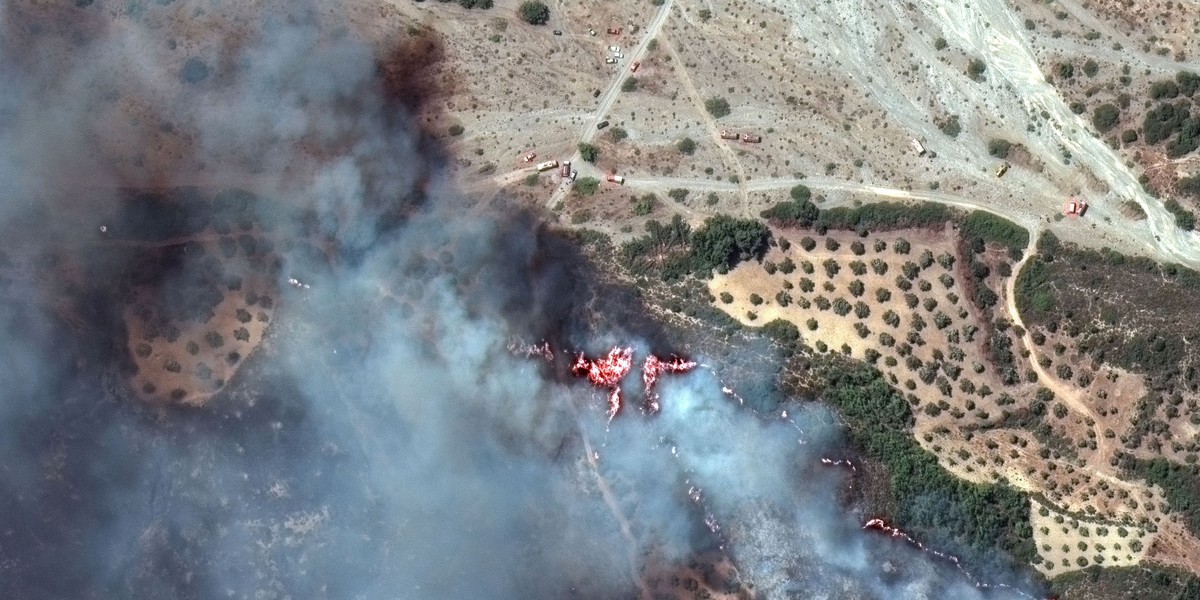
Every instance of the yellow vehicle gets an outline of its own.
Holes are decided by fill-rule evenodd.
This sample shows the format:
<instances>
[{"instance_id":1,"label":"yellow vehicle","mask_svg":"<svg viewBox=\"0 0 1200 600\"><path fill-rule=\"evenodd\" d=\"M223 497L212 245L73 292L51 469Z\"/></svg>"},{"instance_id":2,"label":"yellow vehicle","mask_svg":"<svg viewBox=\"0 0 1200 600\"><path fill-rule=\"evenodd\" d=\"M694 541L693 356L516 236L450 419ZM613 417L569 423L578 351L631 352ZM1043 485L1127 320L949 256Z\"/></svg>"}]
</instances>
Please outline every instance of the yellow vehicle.
<instances>
[{"instance_id":1,"label":"yellow vehicle","mask_svg":"<svg viewBox=\"0 0 1200 600\"><path fill-rule=\"evenodd\" d=\"M1005 161L1000 164L996 171L996 177L1001 177L1008 171L1010 167L1009 163Z\"/></svg>"}]
</instances>

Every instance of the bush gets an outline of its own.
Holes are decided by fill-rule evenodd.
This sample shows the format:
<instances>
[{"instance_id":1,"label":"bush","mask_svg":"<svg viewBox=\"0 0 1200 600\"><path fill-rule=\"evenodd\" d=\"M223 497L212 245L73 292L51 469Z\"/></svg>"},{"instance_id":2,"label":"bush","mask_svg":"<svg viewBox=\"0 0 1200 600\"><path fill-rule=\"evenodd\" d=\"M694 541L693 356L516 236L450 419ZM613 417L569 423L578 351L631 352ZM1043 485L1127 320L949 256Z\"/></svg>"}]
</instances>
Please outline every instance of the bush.
<instances>
[{"instance_id":1,"label":"bush","mask_svg":"<svg viewBox=\"0 0 1200 600\"><path fill-rule=\"evenodd\" d=\"M462 135L464 132L464 127L459 124L454 124L448 127L448 132L449 134L456 137Z\"/></svg>"},{"instance_id":2,"label":"bush","mask_svg":"<svg viewBox=\"0 0 1200 600\"><path fill-rule=\"evenodd\" d=\"M839 297L833 301L832 305L834 313L840 316L846 316L852 309L852 305L845 299Z\"/></svg>"},{"instance_id":3,"label":"bush","mask_svg":"<svg viewBox=\"0 0 1200 600\"><path fill-rule=\"evenodd\" d=\"M723 303L728 304L732 303L734 299L732 295L728 292L722 292L720 295L720 299Z\"/></svg>"},{"instance_id":4,"label":"bush","mask_svg":"<svg viewBox=\"0 0 1200 600\"><path fill-rule=\"evenodd\" d=\"M548 22L550 14L549 7L539 0L527 0L521 4L518 10L518 14L521 19L527 23L533 25L543 25Z\"/></svg>"},{"instance_id":5,"label":"bush","mask_svg":"<svg viewBox=\"0 0 1200 600\"><path fill-rule=\"evenodd\" d=\"M1002 159L1007 158L1012 144L1008 141L1003 139L991 139L988 143L988 151L990 155Z\"/></svg>"},{"instance_id":6,"label":"bush","mask_svg":"<svg viewBox=\"0 0 1200 600\"><path fill-rule=\"evenodd\" d=\"M1149 94L1151 98L1156 100L1163 99L1172 99L1178 96L1180 91L1179 87L1175 82L1168 80L1154 82L1149 89Z\"/></svg>"},{"instance_id":7,"label":"bush","mask_svg":"<svg viewBox=\"0 0 1200 600\"><path fill-rule=\"evenodd\" d=\"M590 163L595 163L599 153L598 148L592 144L582 143L578 143L578 150L583 160Z\"/></svg>"},{"instance_id":8,"label":"bush","mask_svg":"<svg viewBox=\"0 0 1200 600\"><path fill-rule=\"evenodd\" d=\"M784 274L791 274L795 270L796 266L793 260L789 257L785 257L779 264L779 270Z\"/></svg>"},{"instance_id":9,"label":"bush","mask_svg":"<svg viewBox=\"0 0 1200 600\"><path fill-rule=\"evenodd\" d=\"M637 90L639 84L638 80L634 77L630 76L631 77L626 78L622 84L621 89L622 92L633 92Z\"/></svg>"},{"instance_id":10,"label":"bush","mask_svg":"<svg viewBox=\"0 0 1200 600\"><path fill-rule=\"evenodd\" d=\"M657 197L653 194L646 194L637 200L632 213L636 216L644 216L650 214L655 208L657 204Z\"/></svg>"},{"instance_id":11,"label":"bush","mask_svg":"<svg viewBox=\"0 0 1200 600\"><path fill-rule=\"evenodd\" d=\"M1177 226L1186 231L1194 230L1196 218L1194 213L1186 209L1174 199L1170 199L1163 203L1165 208L1174 215Z\"/></svg>"},{"instance_id":12,"label":"bush","mask_svg":"<svg viewBox=\"0 0 1200 600\"><path fill-rule=\"evenodd\" d=\"M721 118L730 114L731 112L730 105L726 99L719 97L713 97L715 98L710 98L705 101L705 109L715 118Z\"/></svg>"},{"instance_id":13,"label":"bush","mask_svg":"<svg viewBox=\"0 0 1200 600\"><path fill-rule=\"evenodd\" d=\"M1084 64L1083 69L1084 73L1089 77L1095 77L1098 72L1099 65L1092 59L1088 59Z\"/></svg>"},{"instance_id":14,"label":"bush","mask_svg":"<svg viewBox=\"0 0 1200 600\"><path fill-rule=\"evenodd\" d=\"M693 155L697 147L696 142L689 137L687 137L678 142L676 146L677 150L682 154L690 156Z\"/></svg>"},{"instance_id":15,"label":"bush","mask_svg":"<svg viewBox=\"0 0 1200 600\"><path fill-rule=\"evenodd\" d=\"M807 236L801 239L800 244L801 248L806 251L811 251L816 247L816 243L814 239Z\"/></svg>"},{"instance_id":16,"label":"bush","mask_svg":"<svg viewBox=\"0 0 1200 600\"><path fill-rule=\"evenodd\" d=\"M201 60L195 57L187 59L180 74L181 80L188 84L195 84L201 82L209 76L210 72L209 67Z\"/></svg>"},{"instance_id":17,"label":"bush","mask_svg":"<svg viewBox=\"0 0 1200 600\"><path fill-rule=\"evenodd\" d=\"M594 194L598 191L600 184L600 180L593 177L581 177L574 185L573 190L583 196L590 196Z\"/></svg>"},{"instance_id":18,"label":"bush","mask_svg":"<svg viewBox=\"0 0 1200 600\"><path fill-rule=\"evenodd\" d=\"M613 142L619 142L623 140L628 138L628 132L624 129L620 127L615 127L611 129L609 135Z\"/></svg>"},{"instance_id":19,"label":"bush","mask_svg":"<svg viewBox=\"0 0 1200 600\"><path fill-rule=\"evenodd\" d=\"M943 133L948 136L954 138L961 133L961 126L958 115L952 115L945 119L942 119L938 122L935 123Z\"/></svg>"},{"instance_id":20,"label":"bush","mask_svg":"<svg viewBox=\"0 0 1200 600\"><path fill-rule=\"evenodd\" d=\"M675 188L668 191L668 196L678 202L682 202L689 195L689 190L681 188Z\"/></svg>"},{"instance_id":21,"label":"bush","mask_svg":"<svg viewBox=\"0 0 1200 600\"><path fill-rule=\"evenodd\" d=\"M945 49L948 45L947 41L943 37L939 37L935 39L934 44L934 48L939 51Z\"/></svg>"},{"instance_id":22,"label":"bush","mask_svg":"<svg viewBox=\"0 0 1200 600\"><path fill-rule=\"evenodd\" d=\"M1062 79L1071 79L1074 75L1074 66L1070 63L1058 63L1055 68L1055 75Z\"/></svg>"},{"instance_id":23,"label":"bush","mask_svg":"<svg viewBox=\"0 0 1200 600\"><path fill-rule=\"evenodd\" d=\"M1191 97L1198 91L1200 91L1200 75L1193 72L1185 71L1180 71L1176 76L1176 80L1179 86L1180 92L1184 95Z\"/></svg>"},{"instance_id":24,"label":"bush","mask_svg":"<svg viewBox=\"0 0 1200 600\"><path fill-rule=\"evenodd\" d=\"M1092 123L1100 133L1106 133L1116 126L1119 120L1120 115L1120 111L1118 107L1110 103L1105 103L1095 108L1093 112Z\"/></svg>"},{"instance_id":25,"label":"bush","mask_svg":"<svg viewBox=\"0 0 1200 600\"><path fill-rule=\"evenodd\" d=\"M967 68L967 75L974 80L979 80L982 75L986 70L986 65L981 59L974 58L969 61Z\"/></svg>"},{"instance_id":26,"label":"bush","mask_svg":"<svg viewBox=\"0 0 1200 600\"><path fill-rule=\"evenodd\" d=\"M763 302L763 298L755 293L750 293L749 300L752 305L757 306L761 305Z\"/></svg>"},{"instance_id":27,"label":"bush","mask_svg":"<svg viewBox=\"0 0 1200 600\"><path fill-rule=\"evenodd\" d=\"M855 315L860 319L865 319L869 317L870 313L870 308L863 302L857 301L854 306Z\"/></svg>"},{"instance_id":28,"label":"bush","mask_svg":"<svg viewBox=\"0 0 1200 600\"><path fill-rule=\"evenodd\" d=\"M840 271L840 267L836 261L831 258L825 260L822 264L825 270L827 276L831 279Z\"/></svg>"},{"instance_id":29,"label":"bush","mask_svg":"<svg viewBox=\"0 0 1200 600\"><path fill-rule=\"evenodd\" d=\"M827 237L825 240L825 248L830 251L833 252L837 251L840 247L840 243L833 238Z\"/></svg>"}]
</instances>

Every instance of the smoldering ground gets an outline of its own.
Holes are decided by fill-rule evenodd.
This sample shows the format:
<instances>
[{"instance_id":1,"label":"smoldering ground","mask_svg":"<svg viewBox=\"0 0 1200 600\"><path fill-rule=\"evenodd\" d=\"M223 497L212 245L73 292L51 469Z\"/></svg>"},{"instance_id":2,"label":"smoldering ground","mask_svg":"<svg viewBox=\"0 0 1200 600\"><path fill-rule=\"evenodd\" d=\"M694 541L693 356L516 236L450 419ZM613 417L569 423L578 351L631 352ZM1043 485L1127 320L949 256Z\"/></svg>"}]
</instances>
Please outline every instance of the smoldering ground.
<instances>
[{"instance_id":1,"label":"smoldering ground","mask_svg":"<svg viewBox=\"0 0 1200 600\"><path fill-rule=\"evenodd\" d=\"M92 4L45 14L23 4L0 9L0 24L9 32L0 62L9 85L0 94L0 170L15 182L4 203L3 324L0 360L0 591L7 598L619 598L656 593L642 575L647 560L683 564L700 551L725 551L765 597L972 598L979 593L951 568L870 533L836 507L840 473L815 466L817 457L839 437L829 415L817 406L793 409L788 420L756 415L725 396L710 371L663 379L660 415L645 418L632 408L608 423L602 394L567 376L562 352L634 343L640 352L680 350L629 293L595 281L575 245L517 208L484 210L454 192L439 168L440 158L411 118L422 92L402 87L419 83L350 32L326 35L346 24L310 10L255 7L266 24L227 42L195 31L185 16L208 4L177 1L122 14ZM128 349L114 287L136 265L150 229L162 240L249 215L272 226L281 296L269 338L222 393L200 409L146 406L127 390ZM221 206L164 188L235 182L251 183L259 194L232 219ZM115 185L155 185L175 216L167 225L131 217ZM197 263L182 257L156 282L164 295L190 280ZM550 341L559 358L549 363L509 351L511 340ZM168 130L190 142L168 160L153 155ZM136 106L147 129L121 122L122 107ZM168 42L187 33L196 44L178 52ZM205 76L187 64L202 56ZM301 278L308 288L287 286L286 278Z\"/></svg>"}]
</instances>

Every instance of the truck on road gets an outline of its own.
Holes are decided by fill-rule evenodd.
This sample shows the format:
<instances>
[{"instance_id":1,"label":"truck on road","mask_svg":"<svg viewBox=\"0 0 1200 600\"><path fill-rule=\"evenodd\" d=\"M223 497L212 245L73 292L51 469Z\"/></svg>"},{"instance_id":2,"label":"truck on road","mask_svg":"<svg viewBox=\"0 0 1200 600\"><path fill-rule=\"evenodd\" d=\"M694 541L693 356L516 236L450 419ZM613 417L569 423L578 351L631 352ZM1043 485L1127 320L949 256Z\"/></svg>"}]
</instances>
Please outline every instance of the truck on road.
<instances>
[{"instance_id":1,"label":"truck on road","mask_svg":"<svg viewBox=\"0 0 1200 600\"><path fill-rule=\"evenodd\" d=\"M613 183L622 184L625 182L625 178L623 176L615 174L610 174L606 176L606 180Z\"/></svg>"},{"instance_id":2,"label":"truck on road","mask_svg":"<svg viewBox=\"0 0 1200 600\"><path fill-rule=\"evenodd\" d=\"M549 160L536 165L536 169L540 172L549 170L554 168L558 166L558 160Z\"/></svg>"}]
</instances>

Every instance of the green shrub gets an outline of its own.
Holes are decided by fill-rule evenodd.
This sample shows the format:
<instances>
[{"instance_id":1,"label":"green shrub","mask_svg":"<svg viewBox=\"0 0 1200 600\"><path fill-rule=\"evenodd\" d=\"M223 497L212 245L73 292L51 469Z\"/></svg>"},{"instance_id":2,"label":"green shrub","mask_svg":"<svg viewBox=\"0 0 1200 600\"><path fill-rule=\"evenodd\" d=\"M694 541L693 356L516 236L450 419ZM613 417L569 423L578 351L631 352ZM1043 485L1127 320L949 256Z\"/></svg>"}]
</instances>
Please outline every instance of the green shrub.
<instances>
[{"instance_id":1,"label":"green shrub","mask_svg":"<svg viewBox=\"0 0 1200 600\"><path fill-rule=\"evenodd\" d=\"M726 99L719 97L715 97L705 100L705 109L715 118L721 118L730 114L731 112L730 105Z\"/></svg>"},{"instance_id":2,"label":"green shrub","mask_svg":"<svg viewBox=\"0 0 1200 600\"><path fill-rule=\"evenodd\" d=\"M549 7L539 0L527 0L520 5L518 9L518 14L521 19L527 23L533 25L543 25L548 22L550 14Z\"/></svg>"},{"instance_id":3,"label":"green shrub","mask_svg":"<svg viewBox=\"0 0 1200 600\"><path fill-rule=\"evenodd\" d=\"M573 190L581 195L590 196L594 194L598 191L600 184L600 180L593 177L581 177L574 185Z\"/></svg>"},{"instance_id":4,"label":"green shrub","mask_svg":"<svg viewBox=\"0 0 1200 600\"><path fill-rule=\"evenodd\" d=\"M679 141L676 146L677 150L682 154L690 156L693 155L697 147L696 142L689 137L685 137L684 139Z\"/></svg>"},{"instance_id":5,"label":"green shrub","mask_svg":"<svg viewBox=\"0 0 1200 600\"><path fill-rule=\"evenodd\" d=\"M448 131L449 135L457 137L463 134L465 130L463 126L459 124L454 124L448 127Z\"/></svg>"},{"instance_id":6,"label":"green shrub","mask_svg":"<svg viewBox=\"0 0 1200 600\"><path fill-rule=\"evenodd\" d=\"M637 90L639 85L638 81L635 77L629 76L631 77L626 78L622 84L621 89L622 92L633 92Z\"/></svg>"},{"instance_id":7,"label":"green shrub","mask_svg":"<svg viewBox=\"0 0 1200 600\"><path fill-rule=\"evenodd\" d=\"M634 216L644 216L650 214L655 208L657 204L657 197L653 194L645 194L636 201L633 211Z\"/></svg>"},{"instance_id":8,"label":"green shrub","mask_svg":"<svg viewBox=\"0 0 1200 600\"><path fill-rule=\"evenodd\" d=\"M1094 108L1092 122L1098 131L1102 133L1106 133L1116 126L1119 120L1120 115L1120 111L1118 107L1110 103L1106 103Z\"/></svg>"},{"instance_id":9,"label":"green shrub","mask_svg":"<svg viewBox=\"0 0 1200 600\"><path fill-rule=\"evenodd\" d=\"M935 123L944 134L950 137L954 138L961 133L961 126L958 115L952 115L947 118L936 121Z\"/></svg>"},{"instance_id":10,"label":"green shrub","mask_svg":"<svg viewBox=\"0 0 1200 600\"><path fill-rule=\"evenodd\" d=\"M981 60L973 57L969 62L967 68L967 75L974 80L979 80L980 78L986 70L986 64Z\"/></svg>"},{"instance_id":11,"label":"green shrub","mask_svg":"<svg viewBox=\"0 0 1200 600\"><path fill-rule=\"evenodd\" d=\"M583 160L590 163L594 163L598 157L599 151L597 147L591 144L585 143L578 143L578 150Z\"/></svg>"},{"instance_id":12,"label":"green shrub","mask_svg":"<svg viewBox=\"0 0 1200 600\"><path fill-rule=\"evenodd\" d=\"M1168 80L1153 82L1149 89L1149 94L1151 98L1156 100L1163 99L1172 99L1177 97L1180 91L1179 87L1175 82Z\"/></svg>"},{"instance_id":13,"label":"green shrub","mask_svg":"<svg viewBox=\"0 0 1200 600\"><path fill-rule=\"evenodd\" d=\"M1009 141L1002 139L991 139L988 143L988 151L990 155L1002 159L1007 158L1012 145Z\"/></svg>"}]
</instances>

